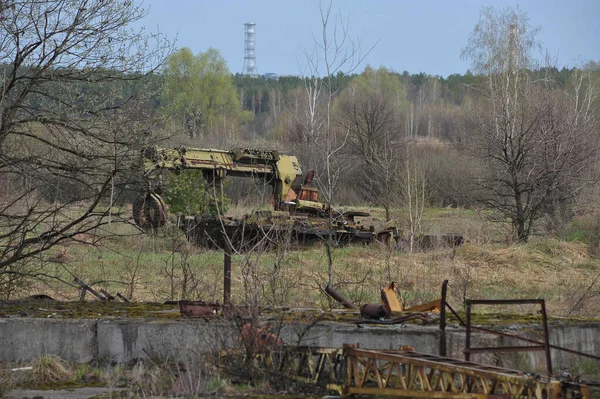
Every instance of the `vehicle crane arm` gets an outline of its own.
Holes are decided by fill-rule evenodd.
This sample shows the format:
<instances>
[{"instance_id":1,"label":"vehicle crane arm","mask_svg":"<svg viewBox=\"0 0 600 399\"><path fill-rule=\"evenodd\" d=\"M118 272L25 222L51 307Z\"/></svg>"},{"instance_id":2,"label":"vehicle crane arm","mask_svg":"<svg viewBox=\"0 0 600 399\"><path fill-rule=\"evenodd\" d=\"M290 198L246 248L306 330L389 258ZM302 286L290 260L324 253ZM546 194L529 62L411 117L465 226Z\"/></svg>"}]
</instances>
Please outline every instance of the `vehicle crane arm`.
<instances>
[{"instance_id":1,"label":"vehicle crane arm","mask_svg":"<svg viewBox=\"0 0 600 399\"><path fill-rule=\"evenodd\" d=\"M220 185L222 179L228 176L236 176L263 179L273 186L274 204L277 210L287 199L293 187L300 187L302 172L300 165L296 157L291 155L281 155L276 151L238 148L231 150L208 149L179 147L175 148L165 148L151 147L143 150L143 159L144 169L147 174L151 174L155 171L168 170L182 170L189 169L202 170L204 176L210 184Z\"/></svg>"}]
</instances>

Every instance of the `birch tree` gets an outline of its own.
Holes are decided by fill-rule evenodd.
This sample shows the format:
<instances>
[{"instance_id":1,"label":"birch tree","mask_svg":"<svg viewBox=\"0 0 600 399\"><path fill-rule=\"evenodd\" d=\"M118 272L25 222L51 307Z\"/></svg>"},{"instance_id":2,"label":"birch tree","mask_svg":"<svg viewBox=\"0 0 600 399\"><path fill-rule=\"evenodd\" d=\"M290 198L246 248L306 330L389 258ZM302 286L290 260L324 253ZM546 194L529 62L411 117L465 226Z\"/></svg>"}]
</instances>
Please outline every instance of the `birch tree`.
<instances>
[{"instance_id":1,"label":"birch tree","mask_svg":"<svg viewBox=\"0 0 600 399\"><path fill-rule=\"evenodd\" d=\"M471 146L473 154L482 159L484 167L475 183L480 192L482 203L494 211L499 220L511 220L516 241L527 241L536 220L549 212L554 204L566 206L588 182L587 171L598 149L597 137L595 133L597 113L592 106L596 93L585 79L579 78L569 91L559 87L550 74L533 81L531 71L535 65L534 51L540 47L535 37L539 29L531 27L526 13L508 8L498 11L491 7L484 9L462 53L464 57L471 60L474 70L486 76L485 84L476 88L485 96L474 115L476 130Z\"/></svg>"},{"instance_id":2,"label":"birch tree","mask_svg":"<svg viewBox=\"0 0 600 399\"><path fill-rule=\"evenodd\" d=\"M333 263L332 250L335 244L333 234L334 216L332 212L332 206L335 200L336 186L341 176L342 168L340 154L346 143L348 134L346 130L335 129L333 117L333 108L338 89L333 84L334 76L339 73L350 73L354 71L365 57L361 54L360 43L349 36L348 23L340 15L332 12L333 1L326 6L320 5L320 34L313 34L314 46L310 51L305 49L304 54L306 62L305 72L310 76L305 81L305 88L308 100L308 111L309 129L308 136L312 138L311 148L317 153L318 162L316 180L328 206L328 236L324 239L328 262L328 286L333 285ZM318 102L321 97L323 102Z\"/></svg>"}]
</instances>

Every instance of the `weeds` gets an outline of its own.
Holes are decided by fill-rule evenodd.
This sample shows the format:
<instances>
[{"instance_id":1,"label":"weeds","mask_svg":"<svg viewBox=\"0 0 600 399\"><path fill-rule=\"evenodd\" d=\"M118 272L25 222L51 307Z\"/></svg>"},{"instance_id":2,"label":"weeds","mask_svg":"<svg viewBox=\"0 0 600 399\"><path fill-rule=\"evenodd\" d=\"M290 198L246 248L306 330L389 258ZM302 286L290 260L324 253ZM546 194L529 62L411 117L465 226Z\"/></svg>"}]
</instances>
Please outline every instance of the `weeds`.
<instances>
[{"instance_id":1,"label":"weeds","mask_svg":"<svg viewBox=\"0 0 600 399\"><path fill-rule=\"evenodd\" d=\"M182 362L178 363L172 362L168 359L147 359L138 361L132 368L129 379L129 386L137 392L141 397L163 396L177 396L194 397L204 393L215 394L228 386L227 380L215 374L208 357L201 355L192 355Z\"/></svg>"},{"instance_id":2,"label":"weeds","mask_svg":"<svg viewBox=\"0 0 600 399\"><path fill-rule=\"evenodd\" d=\"M13 389L14 385L14 379L12 374L10 370L9 369L5 369L0 367L0 398L3 398L9 391Z\"/></svg>"},{"instance_id":3,"label":"weeds","mask_svg":"<svg viewBox=\"0 0 600 399\"><path fill-rule=\"evenodd\" d=\"M593 250L595 218L579 218L572 226L577 236L579 231L587 232L584 240L567 241L548 237L532 237L529 243L518 245L499 244L503 232L500 226L487 223L474 211L444 208L427 210L425 217L429 225L436 226L436 232L462 232L466 242L460 249L436 248L426 252L407 253L380 246L353 246L336 249L334 256L336 288L358 304L379 302L380 289L395 280L410 305L434 299L438 294L440 282L446 279L461 293L452 298L458 302L471 295L490 295L496 298L534 296L546 297L549 313L566 316L573 301L565 290L567 286L580 291L596 277L598 260ZM187 243L180 232L174 230L152 235L136 235L127 231L119 231L121 239L107 239L94 248L73 244L68 247L69 269L87 282L107 280L102 286L109 292L123 292L139 301L159 301L185 298L213 302L222 301L223 252L202 250ZM327 260L321 247L292 251L283 246L258 254L236 254L232 260L232 298L235 303L328 309L335 305L321 290L327 280ZM79 291L62 283L49 286L43 281L29 287L27 294L42 293L61 299L78 299ZM584 300L579 313L590 313L598 309L596 300ZM56 274L69 281L73 278L57 263ZM11 295L26 295L20 291L11 291ZM372 219L374 223L380 210L375 210ZM60 247L51 256L61 256ZM128 312L128 316L135 316L134 312Z\"/></svg>"},{"instance_id":4,"label":"weeds","mask_svg":"<svg viewBox=\"0 0 600 399\"><path fill-rule=\"evenodd\" d=\"M34 384L39 385L54 384L60 382L73 380L74 372L66 362L57 356L49 354L41 356L32 363L32 376Z\"/></svg>"}]
</instances>

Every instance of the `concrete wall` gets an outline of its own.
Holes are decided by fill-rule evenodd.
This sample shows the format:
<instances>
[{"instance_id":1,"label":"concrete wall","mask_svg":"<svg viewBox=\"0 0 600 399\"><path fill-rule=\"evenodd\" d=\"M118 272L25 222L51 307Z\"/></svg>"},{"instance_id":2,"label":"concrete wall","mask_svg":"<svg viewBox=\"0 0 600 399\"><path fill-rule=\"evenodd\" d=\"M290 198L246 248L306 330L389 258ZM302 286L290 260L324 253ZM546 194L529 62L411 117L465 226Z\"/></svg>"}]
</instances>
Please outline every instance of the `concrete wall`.
<instances>
[{"instance_id":1,"label":"concrete wall","mask_svg":"<svg viewBox=\"0 0 600 399\"><path fill-rule=\"evenodd\" d=\"M237 340L239 329L232 323L216 321L209 323L197 320L178 320L174 321L130 319L131 320L105 320L97 322L97 357L101 359L109 359L119 362L126 362L149 356L154 356L162 358L184 359L188 356L200 353L218 350L232 346Z\"/></svg>"},{"instance_id":2,"label":"concrete wall","mask_svg":"<svg viewBox=\"0 0 600 399\"><path fill-rule=\"evenodd\" d=\"M76 362L88 362L96 359L98 351L96 335L97 331L95 320L62 320L27 318L5 318L0 320L0 361L17 362L31 360L45 354L54 354L64 359Z\"/></svg>"},{"instance_id":3,"label":"concrete wall","mask_svg":"<svg viewBox=\"0 0 600 399\"><path fill-rule=\"evenodd\" d=\"M127 362L150 356L183 360L188 356L239 345L239 328L233 323L225 321L177 320L112 319L102 320L64 320L20 318L0 319L0 361L28 361L47 353L57 355L67 360L77 362L88 362L95 359L105 359L120 362ZM413 346L416 351L434 354L438 353L440 332L436 326L395 325L391 326L354 325L331 322L323 322L308 329L301 323L284 325L279 334L286 344L311 345L326 347L341 347L344 343L359 344L362 348L387 349L407 345ZM600 355L600 323L595 324L551 326L551 343L593 354ZM498 355L490 354L472 356L472 360L493 365L512 367L528 371L543 371L546 363L542 352ZM464 340L464 330L454 327L448 327L447 334L448 357L463 358ZM523 344L488 334L472 334L472 346L494 346ZM554 368L590 361L583 358L552 350ZM510 332L541 340L541 330L531 326L513 327Z\"/></svg>"}]
</instances>

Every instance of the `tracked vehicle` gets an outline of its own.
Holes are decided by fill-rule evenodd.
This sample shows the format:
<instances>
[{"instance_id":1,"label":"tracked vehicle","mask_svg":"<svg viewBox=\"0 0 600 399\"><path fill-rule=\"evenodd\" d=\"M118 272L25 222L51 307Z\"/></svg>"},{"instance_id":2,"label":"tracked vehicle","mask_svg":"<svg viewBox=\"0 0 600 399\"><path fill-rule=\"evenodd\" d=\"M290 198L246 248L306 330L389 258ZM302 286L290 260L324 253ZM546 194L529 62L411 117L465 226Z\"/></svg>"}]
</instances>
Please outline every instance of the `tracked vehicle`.
<instances>
[{"instance_id":1,"label":"tracked vehicle","mask_svg":"<svg viewBox=\"0 0 600 399\"><path fill-rule=\"evenodd\" d=\"M237 148L229 151L214 149L186 148L160 148L154 147L143 150L143 168L150 184L150 190L133 203L133 216L137 225L145 229L154 229L165 225L168 219L168 208L160 195L162 191L159 177L165 170L174 172L190 169L200 170L208 183L208 190L214 194L222 193L222 181L228 176L233 176L260 179L272 186L273 194L273 209L268 211L258 211L239 219L224 216L209 218L193 215L179 215L176 221L191 242L210 248L219 247L225 242L241 250L250 250L258 245L277 245L283 242L299 246L310 245L331 237L338 246L353 243L371 243L377 239L387 240L396 238L397 232L392 228L377 232L373 227L364 227L354 218L370 214L362 212L340 212L330 208L326 203L320 202L318 189L311 185L314 172L310 171L304 178L299 162L295 156L280 154L276 151Z\"/></svg>"}]
</instances>

